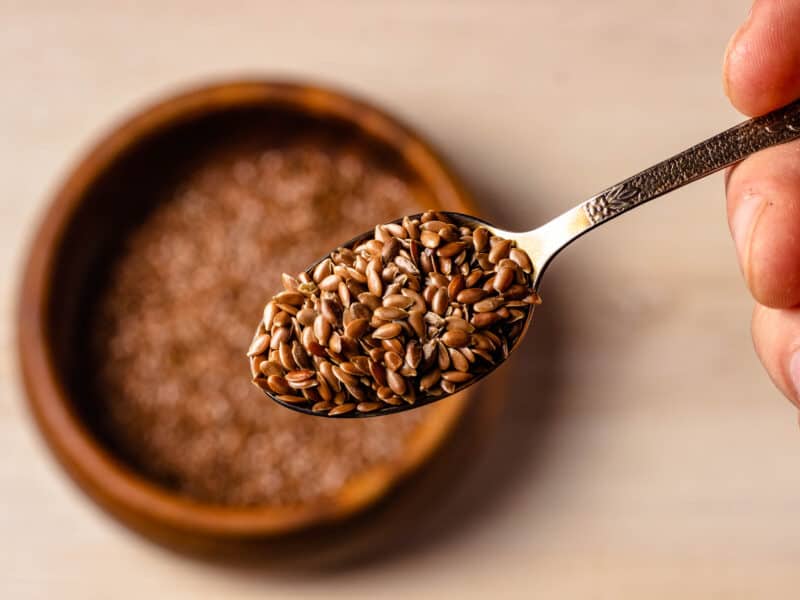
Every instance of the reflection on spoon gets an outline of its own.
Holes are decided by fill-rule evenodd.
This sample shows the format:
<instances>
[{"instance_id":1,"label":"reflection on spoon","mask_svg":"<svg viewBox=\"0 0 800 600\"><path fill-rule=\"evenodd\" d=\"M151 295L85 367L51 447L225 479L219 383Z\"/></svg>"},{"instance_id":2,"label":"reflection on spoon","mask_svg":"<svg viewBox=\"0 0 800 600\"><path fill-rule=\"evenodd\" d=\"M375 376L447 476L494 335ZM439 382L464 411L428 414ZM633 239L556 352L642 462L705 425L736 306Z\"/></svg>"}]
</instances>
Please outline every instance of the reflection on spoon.
<instances>
[{"instance_id":1,"label":"reflection on spoon","mask_svg":"<svg viewBox=\"0 0 800 600\"><path fill-rule=\"evenodd\" d=\"M456 213L430 211L379 226L340 247L296 277L283 275L284 290L269 301L248 352L253 382L275 401L295 410L326 417L358 417L390 414L422 406L468 387L495 370L521 341L532 319L533 306L539 303L538 289L544 269L560 250L589 230L637 206L737 162L762 149L800 138L800 100L769 114L745 122L621 182L532 231L518 233L501 230L477 218Z\"/></svg>"}]
</instances>

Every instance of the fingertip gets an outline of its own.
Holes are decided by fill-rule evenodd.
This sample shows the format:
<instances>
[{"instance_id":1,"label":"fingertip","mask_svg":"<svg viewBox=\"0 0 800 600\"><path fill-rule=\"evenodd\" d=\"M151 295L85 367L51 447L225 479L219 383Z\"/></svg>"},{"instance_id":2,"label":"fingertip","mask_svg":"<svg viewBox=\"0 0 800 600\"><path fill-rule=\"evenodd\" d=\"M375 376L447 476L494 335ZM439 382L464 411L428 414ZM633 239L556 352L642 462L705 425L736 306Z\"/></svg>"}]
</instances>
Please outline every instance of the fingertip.
<instances>
[{"instance_id":1,"label":"fingertip","mask_svg":"<svg viewBox=\"0 0 800 600\"><path fill-rule=\"evenodd\" d=\"M732 37L727 46L723 66L723 87L732 104L739 110L748 115L760 115L788 103L800 95L800 36L796 35L800 28L800 3L795 0L755 0L747 19Z\"/></svg>"}]
</instances>

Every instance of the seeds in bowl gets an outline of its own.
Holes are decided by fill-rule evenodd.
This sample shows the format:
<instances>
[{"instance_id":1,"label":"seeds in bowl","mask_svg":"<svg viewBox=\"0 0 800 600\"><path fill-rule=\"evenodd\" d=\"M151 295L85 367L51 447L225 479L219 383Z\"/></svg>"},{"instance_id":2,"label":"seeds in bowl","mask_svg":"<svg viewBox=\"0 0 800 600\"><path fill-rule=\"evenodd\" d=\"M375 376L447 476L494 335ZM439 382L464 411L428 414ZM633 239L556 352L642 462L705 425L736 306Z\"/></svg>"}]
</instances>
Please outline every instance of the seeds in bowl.
<instances>
[{"instance_id":1,"label":"seeds in bowl","mask_svg":"<svg viewBox=\"0 0 800 600\"><path fill-rule=\"evenodd\" d=\"M486 228L467 221L456 222L447 214L432 211L375 227L374 234L350 247L340 247L305 273L282 276L283 289L269 300L248 351L253 383L283 403L332 417L358 413L371 414L394 411L396 407L429 402L464 388L505 359L520 338L534 305L541 301L532 288L532 262L516 242L492 235Z\"/></svg>"}]
</instances>

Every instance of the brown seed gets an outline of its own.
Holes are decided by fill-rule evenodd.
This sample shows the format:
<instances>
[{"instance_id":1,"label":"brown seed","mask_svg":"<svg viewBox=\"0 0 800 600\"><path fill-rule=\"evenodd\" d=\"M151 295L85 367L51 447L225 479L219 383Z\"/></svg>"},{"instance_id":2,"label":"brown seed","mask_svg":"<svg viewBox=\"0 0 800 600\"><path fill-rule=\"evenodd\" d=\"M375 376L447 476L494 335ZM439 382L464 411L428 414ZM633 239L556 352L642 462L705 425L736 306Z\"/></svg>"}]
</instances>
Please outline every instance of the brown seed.
<instances>
[{"instance_id":1,"label":"brown seed","mask_svg":"<svg viewBox=\"0 0 800 600\"><path fill-rule=\"evenodd\" d=\"M434 312L441 316L445 314L449 301L448 293L446 288L438 288L433 297L431 303L431 307Z\"/></svg>"},{"instance_id":2,"label":"brown seed","mask_svg":"<svg viewBox=\"0 0 800 600\"><path fill-rule=\"evenodd\" d=\"M272 375L267 378L267 384L269 388L273 393L280 394L287 394L291 393L291 389L286 379L280 376L276 375Z\"/></svg>"},{"instance_id":3,"label":"brown seed","mask_svg":"<svg viewBox=\"0 0 800 600\"><path fill-rule=\"evenodd\" d=\"M370 360L368 365L370 374L375 382L379 386L384 386L387 384L386 377L386 371L384 367L373 360Z\"/></svg>"},{"instance_id":4,"label":"brown seed","mask_svg":"<svg viewBox=\"0 0 800 600\"><path fill-rule=\"evenodd\" d=\"M389 233L396 238L406 239L407 233L404 227L397 223L388 223L384 225L384 226Z\"/></svg>"},{"instance_id":5,"label":"brown seed","mask_svg":"<svg viewBox=\"0 0 800 600\"><path fill-rule=\"evenodd\" d=\"M456 370L454 371L450 370L442 373L441 377L445 380L455 383L463 383L472 379L473 375L472 374Z\"/></svg>"},{"instance_id":6,"label":"brown seed","mask_svg":"<svg viewBox=\"0 0 800 600\"><path fill-rule=\"evenodd\" d=\"M395 371L401 368L403 364L403 360L399 354L393 351L387 351L384 356L384 363L388 369Z\"/></svg>"},{"instance_id":7,"label":"brown seed","mask_svg":"<svg viewBox=\"0 0 800 600\"><path fill-rule=\"evenodd\" d=\"M342 283L342 278L337 275L328 275L326 278L319 282L319 288L324 292L334 292L339 289L339 284Z\"/></svg>"},{"instance_id":8,"label":"brown seed","mask_svg":"<svg viewBox=\"0 0 800 600\"><path fill-rule=\"evenodd\" d=\"M472 333L475 328L464 319L460 317L451 316L446 318L446 326L448 330L458 330L463 331L467 333Z\"/></svg>"},{"instance_id":9,"label":"brown seed","mask_svg":"<svg viewBox=\"0 0 800 600\"><path fill-rule=\"evenodd\" d=\"M370 359L376 362L382 361L384 353L387 351L380 347L370 348L369 353Z\"/></svg>"},{"instance_id":10,"label":"brown seed","mask_svg":"<svg viewBox=\"0 0 800 600\"><path fill-rule=\"evenodd\" d=\"M318 381L315 378L298 381L289 381L288 384L292 389L301 390L305 390L309 388L315 387L318 385Z\"/></svg>"},{"instance_id":11,"label":"brown seed","mask_svg":"<svg viewBox=\"0 0 800 600\"><path fill-rule=\"evenodd\" d=\"M404 227L408 233L408 236L412 239L416 240L420 237L419 221L415 219L412 219L407 216L404 217L402 222Z\"/></svg>"},{"instance_id":12,"label":"brown seed","mask_svg":"<svg viewBox=\"0 0 800 600\"><path fill-rule=\"evenodd\" d=\"M356 408L360 412L366 413L373 412L381 407L381 403L377 402L360 402Z\"/></svg>"},{"instance_id":13,"label":"brown seed","mask_svg":"<svg viewBox=\"0 0 800 600\"><path fill-rule=\"evenodd\" d=\"M456 298L456 301L463 304L473 304L481 300L487 296L488 292L480 288L466 288L460 292Z\"/></svg>"},{"instance_id":14,"label":"brown seed","mask_svg":"<svg viewBox=\"0 0 800 600\"><path fill-rule=\"evenodd\" d=\"M281 395L277 395L276 398L281 401L285 403L292 404L302 404L307 402L307 399L303 396L294 395L288 394L283 394Z\"/></svg>"},{"instance_id":15,"label":"brown seed","mask_svg":"<svg viewBox=\"0 0 800 600\"><path fill-rule=\"evenodd\" d=\"M286 273L282 273L281 277L281 281L283 286L285 290L290 291L296 291L299 285L299 283L296 278Z\"/></svg>"},{"instance_id":16,"label":"brown seed","mask_svg":"<svg viewBox=\"0 0 800 600\"><path fill-rule=\"evenodd\" d=\"M289 370L295 369L297 366L292 355L291 349L291 345L286 342L280 344L279 349L279 357L281 365L286 369Z\"/></svg>"},{"instance_id":17,"label":"brown seed","mask_svg":"<svg viewBox=\"0 0 800 600\"><path fill-rule=\"evenodd\" d=\"M450 348L450 354L451 364L453 368L459 371L468 372L470 363L467 359L465 355L461 353L458 349Z\"/></svg>"},{"instance_id":18,"label":"brown seed","mask_svg":"<svg viewBox=\"0 0 800 600\"><path fill-rule=\"evenodd\" d=\"M469 273L466 277L466 287L468 288L477 287L484 275L483 271L479 269L475 269Z\"/></svg>"},{"instance_id":19,"label":"brown seed","mask_svg":"<svg viewBox=\"0 0 800 600\"><path fill-rule=\"evenodd\" d=\"M448 394L453 394L456 390L456 383L452 382L442 379L440 382L440 386L443 391Z\"/></svg>"},{"instance_id":20,"label":"brown seed","mask_svg":"<svg viewBox=\"0 0 800 600\"><path fill-rule=\"evenodd\" d=\"M339 416L352 412L356 407L356 403L345 403L335 407L328 412L328 416L332 417Z\"/></svg>"},{"instance_id":21,"label":"brown seed","mask_svg":"<svg viewBox=\"0 0 800 600\"><path fill-rule=\"evenodd\" d=\"M444 258L450 258L455 256L462 252L466 245L462 242L450 242L445 245L438 248L437 253L438 256Z\"/></svg>"},{"instance_id":22,"label":"brown seed","mask_svg":"<svg viewBox=\"0 0 800 600\"><path fill-rule=\"evenodd\" d=\"M509 256L509 253L512 246L512 241L501 239L496 242L489 252L489 261L493 264L497 264L500 260Z\"/></svg>"},{"instance_id":23,"label":"brown seed","mask_svg":"<svg viewBox=\"0 0 800 600\"><path fill-rule=\"evenodd\" d=\"M346 270L346 279L355 281L362 284L366 284L367 280L367 276L356 268L348 267Z\"/></svg>"},{"instance_id":24,"label":"brown seed","mask_svg":"<svg viewBox=\"0 0 800 600\"><path fill-rule=\"evenodd\" d=\"M277 362L273 361L261 361L258 366L258 370L264 375L268 377L272 375L281 375L283 372L281 365Z\"/></svg>"},{"instance_id":25,"label":"brown seed","mask_svg":"<svg viewBox=\"0 0 800 600\"><path fill-rule=\"evenodd\" d=\"M381 340L387 340L395 337L402 332L402 326L397 323L387 323L377 328L372 334L373 338Z\"/></svg>"},{"instance_id":26,"label":"brown seed","mask_svg":"<svg viewBox=\"0 0 800 600\"><path fill-rule=\"evenodd\" d=\"M254 338L248 350L247 355L249 356L253 356L261 354L266 351L269 346L271 339L269 334L263 334Z\"/></svg>"},{"instance_id":27,"label":"brown seed","mask_svg":"<svg viewBox=\"0 0 800 600\"><path fill-rule=\"evenodd\" d=\"M475 348L472 351L474 355L480 357L492 365L495 362L491 355L487 350Z\"/></svg>"},{"instance_id":28,"label":"brown seed","mask_svg":"<svg viewBox=\"0 0 800 600\"><path fill-rule=\"evenodd\" d=\"M388 369L387 372L387 381L390 388L394 393L401 396L405 393L406 389L406 382L405 378L394 370Z\"/></svg>"},{"instance_id":29,"label":"brown seed","mask_svg":"<svg viewBox=\"0 0 800 600\"><path fill-rule=\"evenodd\" d=\"M528 304L538 305L542 304L542 300L540 296L535 292L531 292L531 294L522 300Z\"/></svg>"},{"instance_id":30,"label":"brown seed","mask_svg":"<svg viewBox=\"0 0 800 600\"><path fill-rule=\"evenodd\" d=\"M472 232L473 242L474 248L476 252L484 252L488 246L489 238L489 233L487 229L483 227L478 227Z\"/></svg>"},{"instance_id":31,"label":"brown seed","mask_svg":"<svg viewBox=\"0 0 800 600\"><path fill-rule=\"evenodd\" d=\"M316 336L313 331L313 327L304 327L302 331L300 338L304 347L308 349L311 344L317 342Z\"/></svg>"},{"instance_id":32,"label":"brown seed","mask_svg":"<svg viewBox=\"0 0 800 600\"><path fill-rule=\"evenodd\" d=\"M358 366L351 362L344 362L339 365L339 367L342 371L350 375L358 377L367 373L358 367Z\"/></svg>"},{"instance_id":33,"label":"brown seed","mask_svg":"<svg viewBox=\"0 0 800 600\"><path fill-rule=\"evenodd\" d=\"M383 292L383 284L380 273L376 268L368 268L366 273L367 277L367 284L370 293L376 296L381 296Z\"/></svg>"},{"instance_id":34,"label":"brown seed","mask_svg":"<svg viewBox=\"0 0 800 600\"><path fill-rule=\"evenodd\" d=\"M333 392L328 384L326 380L321 374L317 374L316 378L318 383L317 390L322 400L329 402L333 400Z\"/></svg>"},{"instance_id":35,"label":"brown seed","mask_svg":"<svg viewBox=\"0 0 800 600\"><path fill-rule=\"evenodd\" d=\"M333 366L330 362L326 361L322 361L318 367L320 374L324 377L326 381L335 391L339 391L341 388L339 379L335 376L332 370Z\"/></svg>"},{"instance_id":36,"label":"brown seed","mask_svg":"<svg viewBox=\"0 0 800 600\"><path fill-rule=\"evenodd\" d=\"M463 275L459 273L451 280L448 286L448 294L450 298L456 298L461 291L465 289L466 285L466 279Z\"/></svg>"},{"instance_id":37,"label":"brown seed","mask_svg":"<svg viewBox=\"0 0 800 600\"><path fill-rule=\"evenodd\" d=\"M272 325L272 321L274 316L277 312L277 307L275 301L269 301L265 307L263 313L263 318L262 322L266 330L270 330Z\"/></svg>"},{"instance_id":38,"label":"brown seed","mask_svg":"<svg viewBox=\"0 0 800 600\"><path fill-rule=\"evenodd\" d=\"M394 396L394 392L387 386L382 386L377 389L376 393L379 398L384 401L393 396Z\"/></svg>"},{"instance_id":39,"label":"brown seed","mask_svg":"<svg viewBox=\"0 0 800 600\"><path fill-rule=\"evenodd\" d=\"M315 319L313 325L313 332L320 344L324 345L328 344L332 331L331 324L323 314L319 314ZM323 301L323 307L325 302Z\"/></svg>"},{"instance_id":40,"label":"brown seed","mask_svg":"<svg viewBox=\"0 0 800 600\"><path fill-rule=\"evenodd\" d=\"M394 262L403 273L410 276L414 276L419 275L419 271L410 259L400 255L394 259Z\"/></svg>"},{"instance_id":41,"label":"brown seed","mask_svg":"<svg viewBox=\"0 0 800 600\"><path fill-rule=\"evenodd\" d=\"M459 347L466 346L469 341L469 336L466 332L459 330L449 330L442 336L442 340L447 346L454 347Z\"/></svg>"},{"instance_id":42,"label":"brown seed","mask_svg":"<svg viewBox=\"0 0 800 600\"><path fill-rule=\"evenodd\" d=\"M390 396L386 398L382 399L383 402L391 406L398 406L402 404L403 400L399 397L392 394L389 389Z\"/></svg>"},{"instance_id":43,"label":"brown seed","mask_svg":"<svg viewBox=\"0 0 800 600\"><path fill-rule=\"evenodd\" d=\"M456 227L451 225L446 227L441 228L438 233L442 239L446 242L452 242L458 239L459 233Z\"/></svg>"},{"instance_id":44,"label":"brown seed","mask_svg":"<svg viewBox=\"0 0 800 600\"><path fill-rule=\"evenodd\" d=\"M327 353L325 347L315 341L311 341L311 342L305 345L308 352L315 356L323 358L327 357Z\"/></svg>"},{"instance_id":45,"label":"brown seed","mask_svg":"<svg viewBox=\"0 0 800 600\"><path fill-rule=\"evenodd\" d=\"M433 271L434 267L434 262L432 256L432 249L426 249L420 256L419 261L420 269L425 273L429 273Z\"/></svg>"},{"instance_id":46,"label":"brown seed","mask_svg":"<svg viewBox=\"0 0 800 600\"><path fill-rule=\"evenodd\" d=\"M421 226L422 231L429 231L438 232L449 224L441 220L435 219L437 220L433 220L423 221L422 228Z\"/></svg>"},{"instance_id":47,"label":"brown seed","mask_svg":"<svg viewBox=\"0 0 800 600\"><path fill-rule=\"evenodd\" d=\"M383 306L375 309L374 316L380 319L388 321L404 319L408 317L408 313L404 310L399 308Z\"/></svg>"},{"instance_id":48,"label":"brown seed","mask_svg":"<svg viewBox=\"0 0 800 600\"><path fill-rule=\"evenodd\" d=\"M345 329L345 335L354 339L359 339L365 335L369 327L369 320L361 318L360 319L356 319L350 322Z\"/></svg>"},{"instance_id":49,"label":"brown seed","mask_svg":"<svg viewBox=\"0 0 800 600\"><path fill-rule=\"evenodd\" d=\"M352 397L359 401L364 401L368 399L368 395L365 389L358 385L352 385L344 384L347 391Z\"/></svg>"},{"instance_id":50,"label":"brown seed","mask_svg":"<svg viewBox=\"0 0 800 600\"><path fill-rule=\"evenodd\" d=\"M441 375L441 371L438 369L434 369L425 375L421 378L419 387L423 391L428 390L438 383L440 379Z\"/></svg>"},{"instance_id":51,"label":"brown seed","mask_svg":"<svg viewBox=\"0 0 800 600\"><path fill-rule=\"evenodd\" d=\"M290 325L292 320L292 315L287 312L283 311L279 311L273 318L273 327L285 327Z\"/></svg>"},{"instance_id":52,"label":"brown seed","mask_svg":"<svg viewBox=\"0 0 800 600\"><path fill-rule=\"evenodd\" d=\"M397 238L393 237L387 242L384 245L381 252L381 255L383 262L388 264L398 253L400 249L401 245Z\"/></svg>"},{"instance_id":53,"label":"brown seed","mask_svg":"<svg viewBox=\"0 0 800 600\"><path fill-rule=\"evenodd\" d=\"M398 354L402 354L404 351L404 347L400 340L396 338L388 339L381 340L382 347L387 351L392 351Z\"/></svg>"},{"instance_id":54,"label":"brown seed","mask_svg":"<svg viewBox=\"0 0 800 600\"><path fill-rule=\"evenodd\" d=\"M339 298L343 307L348 307L351 302L351 294L350 290L348 286L345 282L340 282L337 289Z\"/></svg>"},{"instance_id":55,"label":"brown seed","mask_svg":"<svg viewBox=\"0 0 800 600\"><path fill-rule=\"evenodd\" d=\"M313 370L307 369L298 369L296 370L292 370L286 373L285 378L288 382L297 382L302 381L313 378L315 374Z\"/></svg>"},{"instance_id":56,"label":"brown seed","mask_svg":"<svg viewBox=\"0 0 800 600\"><path fill-rule=\"evenodd\" d=\"M304 308L297 312L296 318L300 324L306 327L313 325L314 320L316 316L316 311L311 308Z\"/></svg>"},{"instance_id":57,"label":"brown seed","mask_svg":"<svg viewBox=\"0 0 800 600\"><path fill-rule=\"evenodd\" d=\"M315 268L313 272L313 281L319 284L322 280L333 272L333 266L332 262L330 258L326 258L319 263Z\"/></svg>"},{"instance_id":58,"label":"brown seed","mask_svg":"<svg viewBox=\"0 0 800 600\"><path fill-rule=\"evenodd\" d=\"M326 298L322 300L320 305L321 309L321 315L330 325L337 326L341 320L342 314L342 309L340 304L335 300ZM318 333L317 336L322 343L322 338Z\"/></svg>"},{"instance_id":59,"label":"brown seed","mask_svg":"<svg viewBox=\"0 0 800 600\"><path fill-rule=\"evenodd\" d=\"M424 312L427 310L427 306L423 297L418 290L413 290L408 288L404 288L400 291L402 295L412 300L414 305L413 310L419 310ZM411 305L407 305L405 306L397 306L400 308L407 308Z\"/></svg>"},{"instance_id":60,"label":"brown seed","mask_svg":"<svg viewBox=\"0 0 800 600\"><path fill-rule=\"evenodd\" d=\"M450 356L447 347L442 343L437 341L437 364L440 370L444 371L450 368L451 361L450 360Z\"/></svg>"},{"instance_id":61,"label":"brown seed","mask_svg":"<svg viewBox=\"0 0 800 600\"><path fill-rule=\"evenodd\" d=\"M366 305L360 302L354 302L348 309L354 319L364 319L369 320L372 314L372 310Z\"/></svg>"},{"instance_id":62,"label":"brown seed","mask_svg":"<svg viewBox=\"0 0 800 600\"><path fill-rule=\"evenodd\" d=\"M311 408L312 412L325 412L333 408L335 405L328 401L323 400L314 404Z\"/></svg>"},{"instance_id":63,"label":"brown seed","mask_svg":"<svg viewBox=\"0 0 800 600\"><path fill-rule=\"evenodd\" d=\"M332 333L328 342L328 346L331 351L332 352L337 355L341 354L343 350L342 338L337 332Z\"/></svg>"},{"instance_id":64,"label":"brown seed","mask_svg":"<svg viewBox=\"0 0 800 600\"><path fill-rule=\"evenodd\" d=\"M502 293L513 283L516 273L514 269L510 268L500 268L497 272L493 285L494 289Z\"/></svg>"},{"instance_id":65,"label":"brown seed","mask_svg":"<svg viewBox=\"0 0 800 600\"><path fill-rule=\"evenodd\" d=\"M408 366L415 369L419 366L422 358L422 349L420 344L415 339L408 342L406 348L405 361Z\"/></svg>"},{"instance_id":66,"label":"brown seed","mask_svg":"<svg viewBox=\"0 0 800 600\"><path fill-rule=\"evenodd\" d=\"M515 262L525 273L532 273L532 264L529 257L526 252L519 248L512 248L509 253L509 258Z\"/></svg>"},{"instance_id":67,"label":"brown seed","mask_svg":"<svg viewBox=\"0 0 800 600\"><path fill-rule=\"evenodd\" d=\"M409 324L418 338L423 341L426 337L425 333L424 314L421 310L414 310L409 313L408 320Z\"/></svg>"},{"instance_id":68,"label":"brown seed","mask_svg":"<svg viewBox=\"0 0 800 600\"><path fill-rule=\"evenodd\" d=\"M281 304L287 304L293 306L301 306L305 298L305 297L302 293L295 291L283 291L276 295L273 299L276 303Z\"/></svg>"},{"instance_id":69,"label":"brown seed","mask_svg":"<svg viewBox=\"0 0 800 600\"><path fill-rule=\"evenodd\" d=\"M478 302L473 305L473 310L477 313L482 313L495 311L503 305L505 301L504 298L495 296L493 297L487 298Z\"/></svg>"},{"instance_id":70,"label":"brown seed","mask_svg":"<svg viewBox=\"0 0 800 600\"><path fill-rule=\"evenodd\" d=\"M440 236L436 232L429 230L422 230L420 236L420 240L423 246L434 249L438 247L441 241Z\"/></svg>"},{"instance_id":71,"label":"brown seed","mask_svg":"<svg viewBox=\"0 0 800 600\"><path fill-rule=\"evenodd\" d=\"M481 328L488 327L499 321L500 317L494 312L487 312L485 313L478 313L473 316L472 320L472 324L476 327Z\"/></svg>"},{"instance_id":72,"label":"brown seed","mask_svg":"<svg viewBox=\"0 0 800 600\"><path fill-rule=\"evenodd\" d=\"M503 294L504 298L515 300L520 300L526 297L530 292L530 290L527 286L519 284L514 284L507 289Z\"/></svg>"},{"instance_id":73,"label":"brown seed","mask_svg":"<svg viewBox=\"0 0 800 600\"><path fill-rule=\"evenodd\" d=\"M364 292L360 294L359 293L358 298L359 302L367 306L371 310L373 310L381 305L381 300L379 297L372 294L368 292Z\"/></svg>"},{"instance_id":74,"label":"brown seed","mask_svg":"<svg viewBox=\"0 0 800 600\"><path fill-rule=\"evenodd\" d=\"M306 351L301 344L296 341L293 341L291 350L292 352L292 357L294 361L299 367L306 368L311 368L313 365Z\"/></svg>"},{"instance_id":75,"label":"brown seed","mask_svg":"<svg viewBox=\"0 0 800 600\"><path fill-rule=\"evenodd\" d=\"M357 386L359 382L358 377L345 372L337 366L333 366L332 369L333 375L341 382L346 385L353 386Z\"/></svg>"},{"instance_id":76,"label":"brown seed","mask_svg":"<svg viewBox=\"0 0 800 600\"><path fill-rule=\"evenodd\" d=\"M384 297L382 303L384 307L393 308L397 308L404 309L409 307L415 303L413 299L401 294L395 294Z\"/></svg>"}]
</instances>

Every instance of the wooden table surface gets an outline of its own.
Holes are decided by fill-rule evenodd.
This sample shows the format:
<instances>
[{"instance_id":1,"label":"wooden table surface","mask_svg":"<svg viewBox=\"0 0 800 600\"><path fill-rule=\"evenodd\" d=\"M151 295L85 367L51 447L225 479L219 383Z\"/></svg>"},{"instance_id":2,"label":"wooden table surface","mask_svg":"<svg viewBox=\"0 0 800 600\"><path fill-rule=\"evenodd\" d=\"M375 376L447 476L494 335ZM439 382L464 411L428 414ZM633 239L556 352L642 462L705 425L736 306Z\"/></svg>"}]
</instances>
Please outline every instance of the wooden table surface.
<instances>
[{"instance_id":1,"label":"wooden table surface","mask_svg":"<svg viewBox=\"0 0 800 600\"><path fill-rule=\"evenodd\" d=\"M395 111L430 135L463 173L488 214L507 227L534 225L628 175L738 121L720 89L720 61L727 39L747 11L747 0L676 0L400 2L47 2L0 0L0 161L5 188L0 198L0 491L0 595L4 598L487 598L791 598L800 593L800 445L796 411L773 388L752 351L749 330L750 299L744 290L726 227L721 177L713 177L655 202L585 237L559 257L545 279L543 309L511 377L515 396L502 433L475 467L475 477L452 493L475 508L460 526L417 545L414 552L323 575L299 577L205 564L169 553L131 534L98 511L64 476L42 444L25 409L17 368L13 311L24 251L50 192L82 150L121 115L170 90L217 77L264 75L311 77L358 91ZM529 406L545 404L545 417L535 417Z\"/></svg>"}]
</instances>

